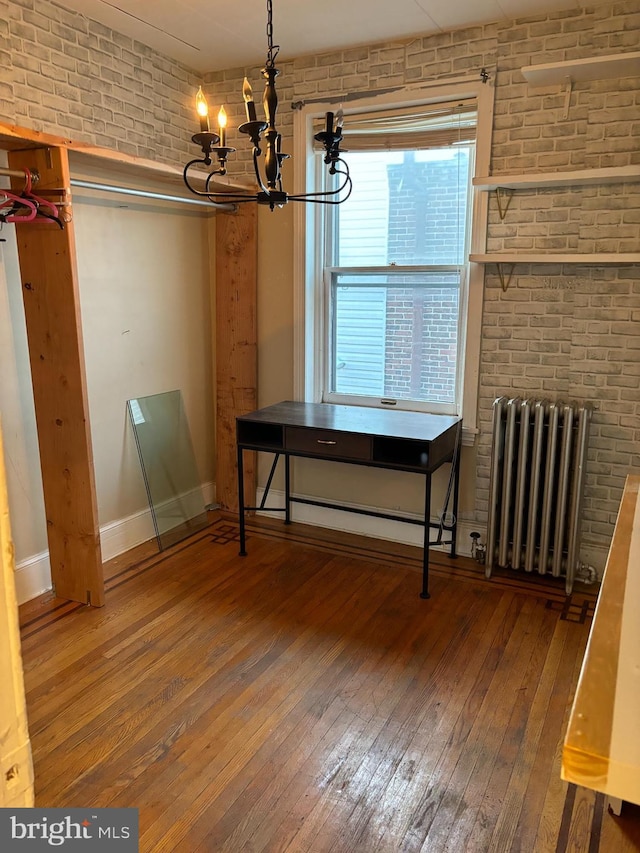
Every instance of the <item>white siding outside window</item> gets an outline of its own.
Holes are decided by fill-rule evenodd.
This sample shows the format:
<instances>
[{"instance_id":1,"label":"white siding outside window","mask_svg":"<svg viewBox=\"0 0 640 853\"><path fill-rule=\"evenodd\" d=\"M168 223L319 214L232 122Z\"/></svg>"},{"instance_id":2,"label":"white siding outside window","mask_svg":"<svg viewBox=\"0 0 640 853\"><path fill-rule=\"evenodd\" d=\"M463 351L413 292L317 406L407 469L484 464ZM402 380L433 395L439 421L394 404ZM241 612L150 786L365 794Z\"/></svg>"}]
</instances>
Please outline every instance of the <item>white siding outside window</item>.
<instances>
[{"instance_id":1,"label":"white siding outside window","mask_svg":"<svg viewBox=\"0 0 640 853\"><path fill-rule=\"evenodd\" d=\"M380 288L354 287L339 287L340 295L337 305L338 316L336 320L334 349L335 355L335 391L340 394L350 394L356 388L358 394L375 397L384 396L386 304L386 291Z\"/></svg>"}]
</instances>

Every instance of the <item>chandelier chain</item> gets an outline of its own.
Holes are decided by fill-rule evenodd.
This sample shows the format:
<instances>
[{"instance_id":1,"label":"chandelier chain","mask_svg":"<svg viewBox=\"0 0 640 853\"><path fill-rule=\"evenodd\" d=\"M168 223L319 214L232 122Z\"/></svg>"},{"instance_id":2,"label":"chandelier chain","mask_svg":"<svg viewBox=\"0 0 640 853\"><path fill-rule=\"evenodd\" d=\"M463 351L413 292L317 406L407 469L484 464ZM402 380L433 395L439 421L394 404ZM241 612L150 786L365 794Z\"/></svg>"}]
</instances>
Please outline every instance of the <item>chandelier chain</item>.
<instances>
[{"instance_id":1,"label":"chandelier chain","mask_svg":"<svg viewBox=\"0 0 640 853\"><path fill-rule=\"evenodd\" d=\"M266 68L272 68L279 51L279 45L273 46L273 23L272 0L267 0L267 21L266 30L268 45Z\"/></svg>"}]
</instances>

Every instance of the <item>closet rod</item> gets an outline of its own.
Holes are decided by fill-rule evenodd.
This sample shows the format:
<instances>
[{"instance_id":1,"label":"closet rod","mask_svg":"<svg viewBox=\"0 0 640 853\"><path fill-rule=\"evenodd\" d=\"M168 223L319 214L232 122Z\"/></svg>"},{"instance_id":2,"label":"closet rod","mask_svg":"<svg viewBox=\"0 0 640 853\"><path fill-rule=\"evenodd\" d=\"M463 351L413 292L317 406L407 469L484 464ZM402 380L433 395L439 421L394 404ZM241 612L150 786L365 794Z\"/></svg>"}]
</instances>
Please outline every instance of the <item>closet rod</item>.
<instances>
[{"instance_id":1,"label":"closet rod","mask_svg":"<svg viewBox=\"0 0 640 853\"><path fill-rule=\"evenodd\" d=\"M4 176L20 178L25 178L25 170L17 170L11 169L4 167L0 167L0 176ZM31 171L32 182L35 178L36 182L39 177L38 172Z\"/></svg>"},{"instance_id":2,"label":"closet rod","mask_svg":"<svg viewBox=\"0 0 640 853\"><path fill-rule=\"evenodd\" d=\"M122 187L91 182L72 178L70 182L72 186L83 188L129 195L166 201L203 206L212 209L227 211L235 211L237 206L232 203L215 203L199 199L187 198Z\"/></svg>"}]
</instances>

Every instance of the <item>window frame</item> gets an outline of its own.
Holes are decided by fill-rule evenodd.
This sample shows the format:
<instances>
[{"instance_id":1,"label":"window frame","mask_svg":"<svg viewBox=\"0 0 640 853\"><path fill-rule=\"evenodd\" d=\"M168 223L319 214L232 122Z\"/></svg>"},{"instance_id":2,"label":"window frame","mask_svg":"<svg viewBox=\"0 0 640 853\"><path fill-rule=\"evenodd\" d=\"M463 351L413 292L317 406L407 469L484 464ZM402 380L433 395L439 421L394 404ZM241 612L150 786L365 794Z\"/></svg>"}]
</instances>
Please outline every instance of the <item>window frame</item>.
<instances>
[{"instance_id":1,"label":"window frame","mask_svg":"<svg viewBox=\"0 0 640 853\"><path fill-rule=\"evenodd\" d=\"M324 385L328 328L324 293L325 239L322 205L301 203L294 207L294 399L311 402L321 402ZM382 94L344 99L342 106L347 123L350 114L416 106L428 106L458 98L476 98L478 110L476 148L471 178L489 175L494 96L493 84L479 79L462 78L457 80L433 81ZM463 362L459 367L462 373L462 390L461 411L464 443L470 443L477 432L477 413L484 276L484 267L467 261L463 265L466 269L466 299L461 298L460 330L464 340ZM312 147L313 123L329 110L337 110L337 100L299 104L294 114L294 184L297 192L311 192L316 184L316 169L325 168ZM488 194L473 190L470 217L470 253L481 252L486 242L488 211ZM364 398L356 404L385 406L376 397L374 401ZM415 405L402 407L418 410Z\"/></svg>"}]
</instances>

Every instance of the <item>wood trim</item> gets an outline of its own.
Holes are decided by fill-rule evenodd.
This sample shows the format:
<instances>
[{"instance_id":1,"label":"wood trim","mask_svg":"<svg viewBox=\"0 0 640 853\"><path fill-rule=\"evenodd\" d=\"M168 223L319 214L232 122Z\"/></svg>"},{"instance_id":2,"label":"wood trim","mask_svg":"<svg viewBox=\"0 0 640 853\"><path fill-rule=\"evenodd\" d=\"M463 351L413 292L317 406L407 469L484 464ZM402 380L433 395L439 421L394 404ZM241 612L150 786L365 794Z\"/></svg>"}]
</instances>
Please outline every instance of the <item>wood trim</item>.
<instances>
[{"instance_id":1,"label":"wood trim","mask_svg":"<svg viewBox=\"0 0 640 853\"><path fill-rule=\"evenodd\" d=\"M14 564L14 551L11 535L1 430L0 431L0 684L0 719L3 723L0 738L0 807L32 807L34 802L33 768L27 720L18 620L18 611L15 593Z\"/></svg>"},{"instance_id":2,"label":"wood trim","mask_svg":"<svg viewBox=\"0 0 640 853\"><path fill-rule=\"evenodd\" d=\"M38 432L52 579L57 596L100 606L104 604L104 588L83 347L73 224L71 219L62 230L50 221L16 224L16 232ZM60 190L68 201L70 181L67 151L63 148L41 148L8 152L9 168L37 170L41 175L37 190ZM72 210L68 206L65 211L70 220ZM14 179L14 187L18 188L19 179Z\"/></svg>"},{"instance_id":3,"label":"wood trim","mask_svg":"<svg viewBox=\"0 0 640 853\"><path fill-rule=\"evenodd\" d=\"M223 510L238 511L235 417L257 409L257 335L256 312L257 290L257 205L243 204L236 214L221 216L216 219L216 362L217 368L216 391L216 500ZM255 453L245 453L245 500L252 506L255 498Z\"/></svg>"},{"instance_id":4,"label":"wood trim","mask_svg":"<svg viewBox=\"0 0 640 853\"><path fill-rule=\"evenodd\" d=\"M173 165L78 141L13 125L0 123L0 148L9 151L48 147L65 149L73 155L80 155L94 161L105 163L126 173L154 177L167 180L184 188L183 169ZM254 192L257 188L255 180L248 178L233 179L226 177L209 182L211 190L221 192L228 191L236 194L243 191ZM197 186L198 178L194 178Z\"/></svg>"},{"instance_id":5,"label":"wood trim","mask_svg":"<svg viewBox=\"0 0 640 853\"><path fill-rule=\"evenodd\" d=\"M60 148L98 158L102 160L124 165L135 166L139 172L150 171L172 177L182 177L182 170L171 165L82 142L78 142L71 139L14 125L0 123L0 148L7 150L21 150L37 148Z\"/></svg>"},{"instance_id":6,"label":"wood trim","mask_svg":"<svg viewBox=\"0 0 640 853\"><path fill-rule=\"evenodd\" d=\"M636 736L639 687L637 629L637 596L630 592L638 586L638 533L640 529L640 476L629 476L626 483L580 676L563 749L562 777L566 780L618 798L640 803L640 771ZM623 642L625 624L627 628L627 643Z\"/></svg>"}]
</instances>

